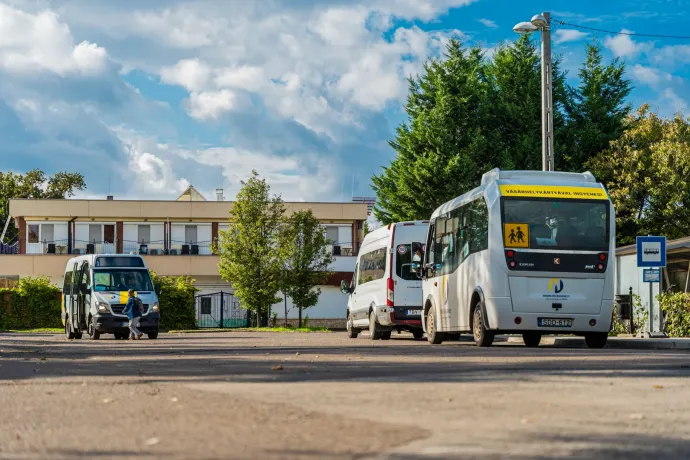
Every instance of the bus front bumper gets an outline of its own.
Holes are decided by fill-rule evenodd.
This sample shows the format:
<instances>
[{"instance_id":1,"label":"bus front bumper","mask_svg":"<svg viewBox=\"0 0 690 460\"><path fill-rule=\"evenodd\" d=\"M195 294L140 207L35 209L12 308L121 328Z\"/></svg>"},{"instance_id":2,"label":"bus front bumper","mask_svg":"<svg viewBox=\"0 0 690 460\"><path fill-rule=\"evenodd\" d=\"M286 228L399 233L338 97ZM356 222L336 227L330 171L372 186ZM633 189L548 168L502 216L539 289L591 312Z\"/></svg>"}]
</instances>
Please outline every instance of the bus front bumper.
<instances>
[{"instance_id":1,"label":"bus front bumper","mask_svg":"<svg viewBox=\"0 0 690 460\"><path fill-rule=\"evenodd\" d=\"M102 333L113 333L124 329L128 329L129 325L129 319L125 316L117 316L110 314L102 314L94 317L97 330ZM150 313L143 316L142 315L138 329L144 333L157 331L159 327L160 317L160 313Z\"/></svg>"}]
</instances>

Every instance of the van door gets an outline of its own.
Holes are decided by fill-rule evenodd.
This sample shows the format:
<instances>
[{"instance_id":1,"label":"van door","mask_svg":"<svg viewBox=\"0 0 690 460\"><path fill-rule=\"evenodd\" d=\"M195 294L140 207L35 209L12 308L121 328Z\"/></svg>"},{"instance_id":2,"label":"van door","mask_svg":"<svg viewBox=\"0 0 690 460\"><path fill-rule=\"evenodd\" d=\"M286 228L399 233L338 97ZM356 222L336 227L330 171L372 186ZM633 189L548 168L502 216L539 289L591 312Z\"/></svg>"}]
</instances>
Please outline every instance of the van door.
<instances>
[{"instance_id":1,"label":"van door","mask_svg":"<svg viewBox=\"0 0 690 460\"><path fill-rule=\"evenodd\" d=\"M78 285L80 278L80 274L78 264L79 263L75 262L72 268L72 277L70 289L69 298L67 301L68 320L72 328L72 330L76 330L78 324L79 324L76 320L76 312L77 310L76 301L78 290Z\"/></svg>"}]
</instances>

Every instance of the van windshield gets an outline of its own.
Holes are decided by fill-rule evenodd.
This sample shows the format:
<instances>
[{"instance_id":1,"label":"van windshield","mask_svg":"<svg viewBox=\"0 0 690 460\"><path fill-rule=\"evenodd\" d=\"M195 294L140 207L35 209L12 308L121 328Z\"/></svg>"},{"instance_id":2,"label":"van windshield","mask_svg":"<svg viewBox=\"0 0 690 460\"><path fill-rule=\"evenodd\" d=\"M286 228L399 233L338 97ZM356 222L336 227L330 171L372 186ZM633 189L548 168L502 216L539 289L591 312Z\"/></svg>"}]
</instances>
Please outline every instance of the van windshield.
<instances>
[{"instance_id":1,"label":"van windshield","mask_svg":"<svg viewBox=\"0 0 690 460\"><path fill-rule=\"evenodd\" d=\"M93 291L126 291L130 289L137 291L153 291L152 284L149 273L146 269L139 269L135 270L129 269L115 269L94 269L93 286Z\"/></svg>"},{"instance_id":2,"label":"van windshield","mask_svg":"<svg viewBox=\"0 0 690 460\"><path fill-rule=\"evenodd\" d=\"M396 248L396 275L403 280L419 280L419 279L416 273L412 268L412 263L415 262L421 265L424 254L424 245L418 242L414 242L409 244L399 244Z\"/></svg>"},{"instance_id":3,"label":"van windshield","mask_svg":"<svg viewBox=\"0 0 690 460\"><path fill-rule=\"evenodd\" d=\"M610 207L609 202L600 200L542 199L504 198L503 207L504 247L539 249L597 251L608 251Z\"/></svg>"}]
</instances>

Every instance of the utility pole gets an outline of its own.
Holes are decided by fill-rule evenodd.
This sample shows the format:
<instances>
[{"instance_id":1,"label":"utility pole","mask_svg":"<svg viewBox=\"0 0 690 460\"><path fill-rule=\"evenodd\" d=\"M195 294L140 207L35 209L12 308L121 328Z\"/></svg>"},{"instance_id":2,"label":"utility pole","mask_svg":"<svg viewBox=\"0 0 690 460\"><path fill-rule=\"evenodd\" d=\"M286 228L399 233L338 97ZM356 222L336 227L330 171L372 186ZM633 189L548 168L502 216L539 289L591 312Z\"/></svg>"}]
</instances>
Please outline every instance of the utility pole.
<instances>
[{"instance_id":1,"label":"utility pole","mask_svg":"<svg viewBox=\"0 0 690 460\"><path fill-rule=\"evenodd\" d=\"M554 171L553 130L552 67L550 30L550 12L541 13L547 24L541 27L542 51L542 60L541 64L542 72L542 159L544 171Z\"/></svg>"},{"instance_id":2,"label":"utility pole","mask_svg":"<svg viewBox=\"0 0 690 460\"><path fill-rule=\"evenodd\" d=\"M541 57L541 71L542 121L542 171L555 171L553 139L553 109L552 86L552 71L550 27L551 21L549 12L542 12L544 13L533 16L530 22L523 22L516 25L513 30L520 34L528 34L538 30L541 31L542 50Z\"/></svg>"}]
</instances>

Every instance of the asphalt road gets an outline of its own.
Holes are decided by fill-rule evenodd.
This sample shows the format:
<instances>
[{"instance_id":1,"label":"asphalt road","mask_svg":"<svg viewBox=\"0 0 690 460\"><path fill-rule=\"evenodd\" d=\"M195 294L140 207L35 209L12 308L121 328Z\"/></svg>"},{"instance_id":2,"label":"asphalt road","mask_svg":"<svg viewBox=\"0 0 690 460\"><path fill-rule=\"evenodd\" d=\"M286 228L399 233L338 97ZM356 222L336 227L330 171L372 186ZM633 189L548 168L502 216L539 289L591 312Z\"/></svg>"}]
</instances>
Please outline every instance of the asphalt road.
<instances>
[{"instance_id":1,"label":"asphalt road","mask_svg":"<svg viewBox=\"0 0 690 460\"><path fill-rule=\"evenodd\" d=\"M389 341L370 342L366 335L351 341L342 333L287 334L234 332L164 335L156 341L116 341L107 336L99 341L68 341L58 335L0 334L0 459L116 458L217 459L233 458L252 459L302 458L306 459L519 458L690 458L690 352L646 351L543 347L532 349L506 342L482 350L465 341L432 346L403 333Z\"/></svg>"}]
</instances>

